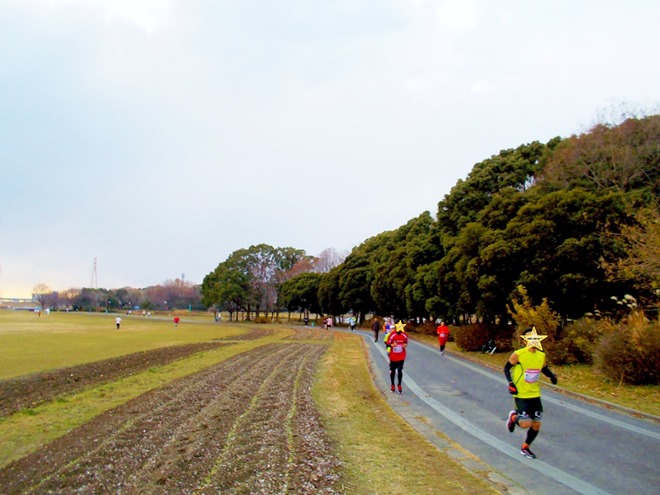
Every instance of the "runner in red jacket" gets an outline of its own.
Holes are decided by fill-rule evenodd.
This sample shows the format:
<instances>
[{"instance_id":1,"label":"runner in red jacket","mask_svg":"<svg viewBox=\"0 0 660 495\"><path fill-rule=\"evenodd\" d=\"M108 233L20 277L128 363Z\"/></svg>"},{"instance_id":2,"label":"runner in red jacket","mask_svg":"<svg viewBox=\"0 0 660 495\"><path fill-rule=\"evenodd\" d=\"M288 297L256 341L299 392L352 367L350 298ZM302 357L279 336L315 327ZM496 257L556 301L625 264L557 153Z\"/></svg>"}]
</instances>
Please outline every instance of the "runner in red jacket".
<instances>
[{"instance_id":1,"label":"runner in red jacket","mask_svg":"<svg viewBox=\"0 0 660 495\"><path fill-rule=\"evenodd\" d=\"M397 375L398 381L398 392L402 394L402 383L403 367L406 356L406 349L408 341L408 336L404 331L405 325L400 320L395 326L395 331L390 334L387 341L388 346L390 346L391 350L389 354L390 360L390 369L391 391L395 393L395 375Z\"/></svg>"},{"instance_id":2,"label":"runner in red jacket","mask_svg":"<svg viewBox=\"0 0 660 495\"><path fill-rule=\"evenodd\" d=\"M446 325L444 321L440 321L440 323L437 328L437 332L440 351L441 354L444 354L444 350L449 337L450 331L449 327Z\"/></svg>"}]
</instances>

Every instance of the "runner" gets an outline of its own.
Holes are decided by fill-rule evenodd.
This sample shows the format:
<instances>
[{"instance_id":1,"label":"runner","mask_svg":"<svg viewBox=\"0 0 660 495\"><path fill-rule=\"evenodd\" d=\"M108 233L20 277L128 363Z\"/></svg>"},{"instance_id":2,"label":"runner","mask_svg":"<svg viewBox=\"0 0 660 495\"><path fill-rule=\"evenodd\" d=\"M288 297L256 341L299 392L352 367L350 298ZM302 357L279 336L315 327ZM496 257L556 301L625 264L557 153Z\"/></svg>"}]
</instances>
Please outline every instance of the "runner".
<instances>
[{"instance_id":1,"label":"runner","mask_svg":"<svg viewBox=\"0 0 660 495\"><path fill-rule=\"evenodd\" d=\"M380 329L380 324L377 318L375 316L374 319L372 323L372 330L374 334L374 342L378 342L378 337Z\"/></svg>"},{"instance_id":2,"label":"runner","mask_svg":"<svg viewBox=\"0 0 660 495\"><path fill-rule=\"evenodd\" d=\"M398 381L397 389L400 395L402 392L402 379L404 362L406 357L406 349L408 341L408 337L404 330L405 326L400 320L395 326L395 331L390 333L387 342L391 350L389 354L390 360L390 369L391 391L395 393L395 374L397 375Z\"/></svg>"},{"instance_id":3,"label":"runner","mask_svg":"<svg viewBox=\"0 0 660 495\"><path fill-rule=\"evenodd\" d=\"M383 341L386 347L386 350L389 356L389 354L391 350L391 348L388 342L388 340L391 334L394 333L395 328L394 324L393 324L386 320L384 323L384 341Z\"/></svg>"},{"instance_id":4,"label":"runner","mask_svg":"<svg viewBox=\"0 0 660 495\"><path fill-rule=\"evenodd\" d=\"M446 344L447 343L450 331L449 327L445 323L444 321L440 321L440 323L436 330L437 332L440 351L441 355L443 355Z\"/></svg>"},{"instance_id":5,"label":"runner","mask_svg":"<svg viewBox=\"0 0 660 495\"><path fill-rule=\"evenodd\" d=\"M536 327L525 329L522 336L526 343L526 347L513 352L504 367L504 373L508 381L509 393L514 396L515 409L510 412L507 421L507 430L512 433L517 425L521 428L528 430L525 440L521 447L521 454L532 459L537 457L529 448L540 431L543 409L542 405L539 379L541 373L550 378L552 384L557 384L557 377L546 365L544 352L540 341L548 336L537 334Z\"/></svg>"}]
</instances>

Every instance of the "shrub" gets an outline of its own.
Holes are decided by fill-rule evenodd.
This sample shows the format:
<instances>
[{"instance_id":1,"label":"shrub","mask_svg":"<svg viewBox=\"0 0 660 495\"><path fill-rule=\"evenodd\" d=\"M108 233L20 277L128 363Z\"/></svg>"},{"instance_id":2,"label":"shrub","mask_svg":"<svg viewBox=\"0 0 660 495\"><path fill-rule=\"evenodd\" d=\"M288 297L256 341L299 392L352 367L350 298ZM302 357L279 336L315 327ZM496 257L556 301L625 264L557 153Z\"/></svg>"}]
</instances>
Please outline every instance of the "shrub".
<instances>
[{"instance_id":1,"label":"shrub","mask_svg":"<svg viewBox=\"0 0 660 495\"><path fill-rule=\"evenodd\" d=\"M433 336L437 335L436 331L437 325L433 322L428 321L417 325L410 330L414 333L418 333L424 335L433 335ZM408 331L408 325L405 330ZM452 335L450 332L450 341Z\"/></svg>"},{"instance_id":2,"label":"shrub","mask_svg":"<svg viewBox=\"0 0 660 495\"><path fill-rule=\"evenodd\" d=\"M573 322L564 328L559 339L552 347L548 357L553 364L593 364L593 354L597 346L599 341L606 332L610 324L605 321L598 321L591 318L583 318Z\"/></svg>"},{"instance_id":3,"label":"shrub","mask_svg":"<svg viewBox=\"0 0 660 495\"><path fill-rule=\"evenodd\" d=\"M487 326L479 324L474 324L468 325L453 327L452 326L450 335L453 335L454 340L460 349L466 351L480 351L482 346L489 340L491 334L490 330Z\"/></svg>"},{"instance_id":4,"label":"shrub","mask_svg":"<svg viewBox=\"0 0 660 495\"><path fill-rule=\"evenodd\" d=\"M641 325L624 325L614 331L605 335L600 341L594 352L594 360L597 369L611 379L619 382L637 385L644 384L658 385L660 376L660 323Z\"/></svg>"},{"instance_id":5,"label":"shrub","mask_svg":"<svg viewBox=\"0 0 660 495\"><path fill-rule=\"evenodd\" d=\"M542 302L539 306L534 306L524 286L519 285L512 295L511 302L513 309L509 307L507 309L518 327L516 332L515 337L520 338L523 330L529 327L535 327L539 335L547 335L548 342L552 342L555 340L557 328L559 327L559 315L550 308L547 298L543 298Z\"/></svg>"},{"instance_id":6,"label":"shrub","mask_svg":"<svg viewBox=\"0 0 660 495\"><path fill-rule=\"evenodd\" d=\"M510 352L514 349L513 342L513 337L512 332L508 331L499 331L495 333L494 339L496 347L496 352Z\"/></svg>"}]
</instances>

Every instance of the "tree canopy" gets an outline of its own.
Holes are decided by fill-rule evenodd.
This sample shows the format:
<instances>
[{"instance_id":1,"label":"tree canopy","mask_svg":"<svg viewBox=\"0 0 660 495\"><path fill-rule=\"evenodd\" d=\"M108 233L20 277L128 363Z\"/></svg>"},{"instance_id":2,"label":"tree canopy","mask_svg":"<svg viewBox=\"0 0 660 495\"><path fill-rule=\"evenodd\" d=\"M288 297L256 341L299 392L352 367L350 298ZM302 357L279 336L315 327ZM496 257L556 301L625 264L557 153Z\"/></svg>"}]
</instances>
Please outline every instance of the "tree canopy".
<instances>
[{"instance_id":1,"label":"tree canopy","mask_svg":"<svg viewBox=\"0 0 660 495\"><path fill-rule=\"evenodd\" d=\"M504 151L476 164L465 180L460 180L439 203L436 217L427 211L394 230L383 232L356 246L342 262L319 274L310 260L305 266L295 263L306 258L304 252L261 245L235 252L204 280L203 291L206 303L244 305L248 302L259 307L279 306L335 314L351 311L363 317L370 312L402 318L443 318L458 322L475 315L484 322L507 324L511 301L523 286L532 305L544 301L565 320L606 306L613 296L635 291L642 300L652 298L657 287L657 225L660 184L660 115L628 119L618 125L598 124L584 134L563 139L558 137L544 144L537 141ZM279 299L273 299L270 291L279 292ZM229 277L227 270L242 274Z\"/></svg>"}]
</instances>

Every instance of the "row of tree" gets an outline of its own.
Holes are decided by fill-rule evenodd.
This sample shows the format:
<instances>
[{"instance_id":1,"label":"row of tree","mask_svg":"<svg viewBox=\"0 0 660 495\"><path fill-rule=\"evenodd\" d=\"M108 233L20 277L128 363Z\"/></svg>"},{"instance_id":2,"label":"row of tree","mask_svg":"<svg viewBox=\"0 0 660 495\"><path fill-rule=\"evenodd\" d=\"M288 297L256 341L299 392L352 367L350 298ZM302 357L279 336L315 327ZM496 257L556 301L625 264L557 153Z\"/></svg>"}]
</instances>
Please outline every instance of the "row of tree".
<instances>
[{"instance_id":1,"label":"row of tree","mask_svg":"<svg viewBox=\"0 0 660 495\"><path fill-rule=\"evenodd\" d=\"M317 269L316 259L297 249L259 245L235 252L206 277L202 286L203 303L230 311L255 309L301 311L339 315L352 311L362 319L370 311L405 318L446 318L460 323L475 318L487 323L507 323L512 296L521 285L535 302L546 298L564 320L579 317L598 308L602 313L615 309L612 297L634 292L640 301L656 301L660 283L658 217L660 190L660 114L641 118L630 118L617 125L599 124L584 134L532 143L505 150L481 162L439 202L437 215L425 212L395 230L384 232L362 242L341 262L326 270Z\"/></svg>"},{"instance_id":2,"label":"row of tree","mask_svg":"<svg viewBox=\"0 0 660 495\"><path fill-rule=\"evenodd\" d=\"M330 248L325 250L317 257L307 255L304 250L292 248L276 248L266 243L235 251L212 272L205 277L201 286L202 302L208 306L214 306L221 310L229 312L231 318L241 312L251 315L254 311L258 319L261 312L274 314L284 308L293 307L292 303L283 301L284 294L281 289L290 281L300 277L319 276L341 263L345 256ZM302 304L302 308L320 312L317 304L310 300L310 305Z\"/></svg>"},{"instance_id":3,"label":"row of tree","mask_svg":"<svg viewBox=\"0 0 660 495\"><path fill-rule=\"evenodd\" d=\"M53 291L44 284L39 284L33 289L33 293L42 308L59 309L68 309L76 311L93 311L106 310L115 312L140 309L145 310L198 309L204 309L201 300L200 287L192 283L179 279L166 281L162 284L139 289L127 287L118 289L93 288L71 289L64 291Z\"/></svg>"}]
</instances>

